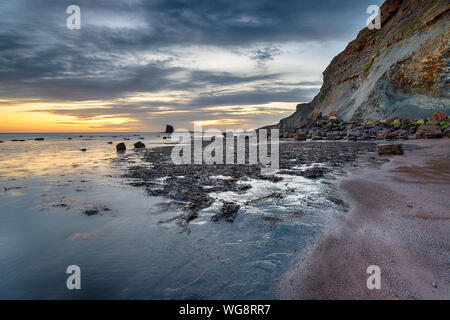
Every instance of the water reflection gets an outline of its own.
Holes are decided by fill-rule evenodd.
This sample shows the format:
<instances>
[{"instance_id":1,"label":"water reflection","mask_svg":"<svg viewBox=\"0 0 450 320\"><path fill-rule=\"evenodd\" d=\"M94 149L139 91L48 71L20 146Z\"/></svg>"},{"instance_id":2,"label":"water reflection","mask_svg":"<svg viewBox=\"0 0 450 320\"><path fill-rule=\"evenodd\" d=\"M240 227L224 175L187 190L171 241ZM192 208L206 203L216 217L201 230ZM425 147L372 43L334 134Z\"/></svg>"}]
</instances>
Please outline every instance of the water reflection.
<instances>
[{"instance_id":1,"label":"water reflection","mask_svg":"<svg viewBox=\"0 0 450 320\"><path fill-rule=\"evenodd\" d=\"M134 142L143 141L148 147L166 143L156 134L143 134L144 140L129 134L129 140L119 140L110 134L101 134L85 140L77 135L71 135L72 140L67 139L68 135L44 135L45 141L34 141L35 136L19 136L25 142L11 142L14 137L2 135L0 147L0 182L6 191L0 193L2 204L0 222L0 298L80 298L113 299L117 298L192 299L252 299L277 298L272 282L287 269L297 253L320 232L325 216L336 212L336 208L321 197L327 185L299 177L286 176L282 183L250 181L252 188L244 195L231 192L212 194L217 202L199 213L199 218L190 224L191 234L183 233L172 218L182 213L178 207L171 205L167 199L149 197L143 189L130 187L121 175L126 162L110 160L125 157L114 150L117 142L126 142L128 159L135 162L140 162L140 153L131 151ZM211 223L210 218L218 209L221 200L231 200L243 204L235 223ZM78 264L82 270L82 290L77 292L65 290L66 266ZM94 208L100 210L96 216L86 216L82 211ZM283 199L266 198L275 191L285 194Z\"/></svg>"}]
</instances>

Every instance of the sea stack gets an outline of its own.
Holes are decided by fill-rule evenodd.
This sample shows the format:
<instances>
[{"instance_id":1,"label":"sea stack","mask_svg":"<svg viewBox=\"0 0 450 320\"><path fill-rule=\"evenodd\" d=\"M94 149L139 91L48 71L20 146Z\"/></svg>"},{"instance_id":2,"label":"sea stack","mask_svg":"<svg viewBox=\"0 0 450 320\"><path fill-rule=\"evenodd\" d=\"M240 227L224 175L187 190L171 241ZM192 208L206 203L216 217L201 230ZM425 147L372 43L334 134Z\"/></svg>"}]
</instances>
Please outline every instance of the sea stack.
<instances>
[{"instance_id":1,"label":"sea stack","mask_svg":"<svg viewBox=\"0 0 450 320\"><path fill-rule=\"evenodd\" d=\"M174 131L174 127L171 125L166 125L166 129L164 133L168 134L172 134Z\"/></svg>"}]
</instances>

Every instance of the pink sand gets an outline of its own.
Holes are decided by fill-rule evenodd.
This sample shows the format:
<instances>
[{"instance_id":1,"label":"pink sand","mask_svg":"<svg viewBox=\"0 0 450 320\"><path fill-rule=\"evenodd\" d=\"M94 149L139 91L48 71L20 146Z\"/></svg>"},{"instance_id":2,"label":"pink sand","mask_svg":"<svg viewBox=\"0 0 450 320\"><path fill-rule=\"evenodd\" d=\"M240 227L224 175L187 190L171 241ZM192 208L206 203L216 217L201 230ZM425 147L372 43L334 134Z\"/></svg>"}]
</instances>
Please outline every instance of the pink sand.
<instances>
[{"instance_id":1,"label":"pink sand","mask_svg":"<svg viewBox=\"0 0 450 320\"><path fill-rule=\"evenodd\" d=\"M349 177L341 179L340 186L344 200L352 208L349 212L334 218L325 234L302 254L294 268L284 275L280 282L280 294L282 299L449 299L450 233L450 138L434 140L424 140L408 141L407 143L428 147L421 150L407 151L404 156L393 156L392 161L382 166L356 169ZM366 281L369 276L366 272L368 265L378 265L381 269L381 290L368 290Z\"/></svg>"}]
</instances>

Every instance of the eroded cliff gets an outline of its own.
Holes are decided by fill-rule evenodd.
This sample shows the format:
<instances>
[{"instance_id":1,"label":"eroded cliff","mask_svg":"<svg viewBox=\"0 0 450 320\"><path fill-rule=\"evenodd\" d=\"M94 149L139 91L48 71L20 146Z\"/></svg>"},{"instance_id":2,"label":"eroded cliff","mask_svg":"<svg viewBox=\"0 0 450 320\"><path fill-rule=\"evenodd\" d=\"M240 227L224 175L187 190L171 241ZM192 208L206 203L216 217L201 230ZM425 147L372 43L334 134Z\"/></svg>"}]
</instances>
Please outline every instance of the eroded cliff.
<instances>
[{"instance_id":1,"label":"eroded cliff","mask_svg":"<svg viewBox=\"0 0 450 320\"><path fill-rule=\"evenodd\" d=\"M324 82L319 94L310 103L298 105L297 110L293 115L280 121L280 129L293 129L305 119L336 114L340 118L346 121L380 120L395 117L414 119L427 117L440 110L449 113L450 105L450 45L450 4L448 0L387 0L381 8L381 30L364 28L344 51L334 58L323 74Z\"/></svg>"}]
</instances>

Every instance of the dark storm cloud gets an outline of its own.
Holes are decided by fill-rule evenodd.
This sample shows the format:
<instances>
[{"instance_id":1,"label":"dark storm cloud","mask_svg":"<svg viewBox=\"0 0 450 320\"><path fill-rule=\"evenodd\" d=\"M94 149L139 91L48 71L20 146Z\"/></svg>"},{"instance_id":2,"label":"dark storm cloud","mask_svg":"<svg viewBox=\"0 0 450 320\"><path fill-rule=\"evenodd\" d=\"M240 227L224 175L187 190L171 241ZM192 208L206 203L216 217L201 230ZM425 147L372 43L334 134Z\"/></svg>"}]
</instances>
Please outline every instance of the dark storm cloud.
<instances>
[{"instance_id":1,"label":"dark storm cloud","mask_svg":"<svg viewBox=\"0 0 450 320\"><path fill-rule=\"evenodd\" d=\"M349 39L362 25L366 19L365 10L369 4L380 4L381 1L367 0L280 1L270 0L175 0L171 1L153 0L80 0L74 1L32 0L3 1L0 5L0 98L16 97L66 101L116 98L137 92L157 92L165 90L199 90L207 85L212 86L253 85L253 91L248 88L222 94L218 91L204 92L186 102L171 105L181 109L198 108L215 105L230 105L259 104L276 101L290 102L307 101L318 89L287 88L260 88L255 83L281 85L282 74L271 74L240 76L231 73L196 70L193 66L173 67L170 58L163 60L140 61L135 57L140 53L150 52L175 57L185 46L210 45L224 48L233 47L243 48L258 65L277 58L280 52L274 43ZM82 13L82 30L67 30L66 25L66 7L72 4L80 5ZM105 114L145 113L154 110L155 105L116 106ZM98 116L105 110L101 108L85 112L87 117ZM318 82L299 82L299 84L317 86Z\"/></svg>"}]
</instances>

